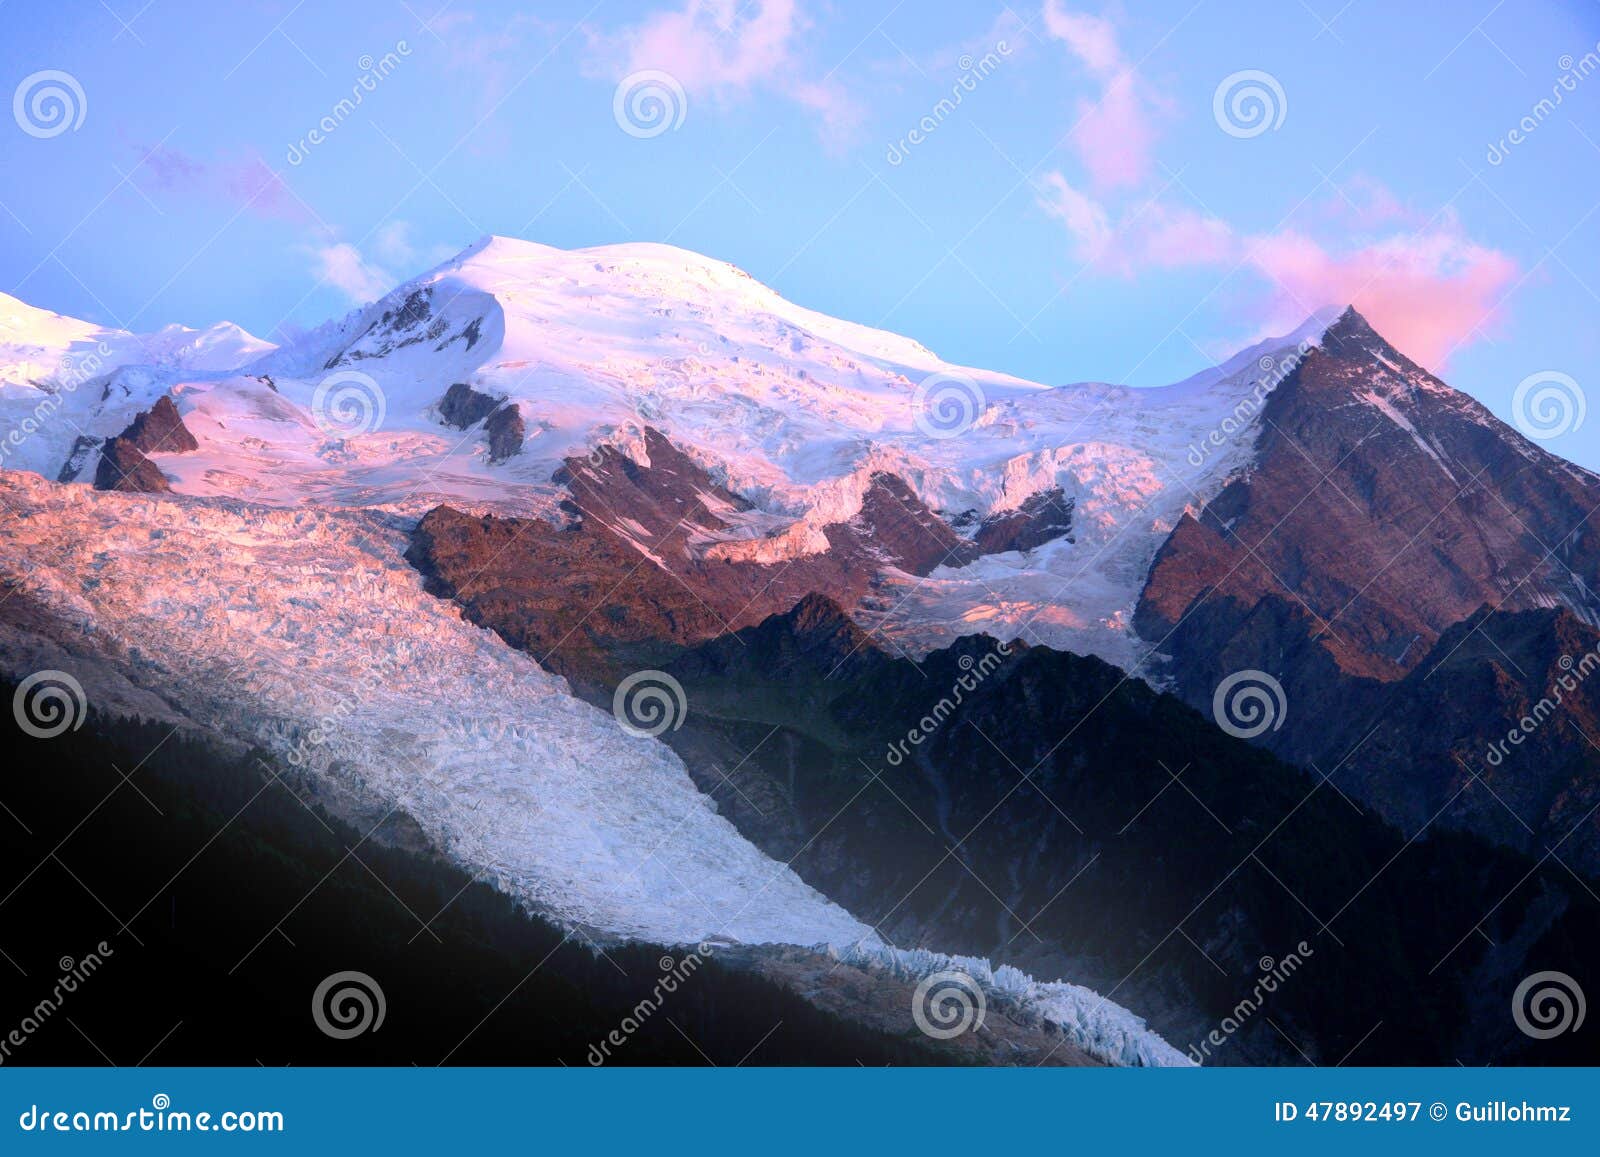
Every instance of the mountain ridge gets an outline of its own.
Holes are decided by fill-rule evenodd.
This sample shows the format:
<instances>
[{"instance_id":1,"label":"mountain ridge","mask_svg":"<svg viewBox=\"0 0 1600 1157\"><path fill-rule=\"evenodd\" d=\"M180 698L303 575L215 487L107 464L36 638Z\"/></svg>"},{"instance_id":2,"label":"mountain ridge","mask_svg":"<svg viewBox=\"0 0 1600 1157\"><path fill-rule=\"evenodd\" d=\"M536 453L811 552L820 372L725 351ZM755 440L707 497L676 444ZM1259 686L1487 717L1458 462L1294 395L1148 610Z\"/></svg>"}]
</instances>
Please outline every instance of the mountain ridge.
<instances>
[{"instance_id":1,"label":"mountain ridge","mask_svg":"<svg viewBox=\"0 0 1600 1157\"><path fill-rule=\"evenodd\" d=\"M1242 459L1235 443L1192 470L1182 462L1186 445L1228 420L1240 395L1318 337L1326 314L1167 388L1140 389L1096 383L1052 386L942 361L916 341L795 306L733 266L668 246L633 244L571 251L489 236L432 270L280 347L239 357L234 368L120 360L67 391L59 373L42 388L0 356L0 422L20 423L47 395L84 436L31 437L13 463L52 477L95 478L105 443L167 394L201 449L150 460L149 483L173 492L281 505L378 506L415 518L441 501L472 512L555 517L570 496L557 477L569 461L612 452L648 465L650 427L750 506L716 542L702 544L709 557L780 566L829 552L829 527L850 523L874 497L880 476L895 476L923 507L983 550L959 550L931 575L908 570L875 626L919 650L975 629L1022 632L1131 665L1139 650L1128 624L1148 557L1191 501L1191 487L1209 494ZM458 426L451 391L504 399L490 422ZM1051 594L1071 582L1071 606Z\"/></svg>"}]
</instances>

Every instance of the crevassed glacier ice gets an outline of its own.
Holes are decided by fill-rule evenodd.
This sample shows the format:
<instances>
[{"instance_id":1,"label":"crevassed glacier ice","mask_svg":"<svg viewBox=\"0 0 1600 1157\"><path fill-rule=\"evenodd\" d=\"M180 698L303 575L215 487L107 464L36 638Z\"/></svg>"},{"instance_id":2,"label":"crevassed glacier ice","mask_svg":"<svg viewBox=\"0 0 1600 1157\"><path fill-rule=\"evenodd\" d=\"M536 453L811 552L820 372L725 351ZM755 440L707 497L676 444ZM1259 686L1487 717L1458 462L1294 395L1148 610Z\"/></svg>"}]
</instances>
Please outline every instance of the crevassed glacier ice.
<instances>
[{"instance_id":1,"label":"crevassed glacier ice","mask_svg":"<svg viewBox=\"0 0 1600 1157\"><path fill-rule=\"evenodd\" d=\"M378 808L407 812L443 852L525 904L571 927L669 945L721 938L749 944L831 945L842 955L888 963L902 974L948 966L949 958L895 951L867 927L746 841L695 786L675 753L655 740L629 736L611 716L573 697L564 681L461 618L453 604L426 594L419 575L401 559L406 537L400 521L372 512L258 507L232 501L103 493L0 470L0 581L25 591L78 633L72 647L165 699L202 726L259 744ZM1095 1055L1119 1063L1181 1063L1182 1059L1129 1012L1073 984L1039 984L1014 970L961 959L957 965L1061 1025L1068 1038Z\"/></svg>"}]
</instances>

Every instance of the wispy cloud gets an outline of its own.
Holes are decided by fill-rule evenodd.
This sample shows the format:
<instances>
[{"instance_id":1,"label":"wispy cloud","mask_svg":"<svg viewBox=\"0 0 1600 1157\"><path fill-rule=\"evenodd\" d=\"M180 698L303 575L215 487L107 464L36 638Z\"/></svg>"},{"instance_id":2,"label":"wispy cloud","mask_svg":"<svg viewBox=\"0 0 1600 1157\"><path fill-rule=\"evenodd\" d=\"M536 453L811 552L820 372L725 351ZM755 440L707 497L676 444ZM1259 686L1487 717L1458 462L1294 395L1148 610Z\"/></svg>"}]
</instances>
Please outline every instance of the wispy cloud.
<instances>
[{"instance_id":1,"label":"wispy cloud","mask_svg":"<svg viewBox=\"0 0 1600 1157\"><path fill-rule=\"evenodd\" d=\"M1064 43L1093 74L1102 77L1110 77L1123 69L1123 62L1114 25L1106 18L1066 10L1057 0L1047 0L1043 10L1044 27L1048 35Z\"/></svg>"},{"instance_id":2,"label":"wispy cloud","mask_svg":"<svg viewBox=\"0 0 1600 1157\"><path fill-rule=\"evenodd\" d=\"M1073 256L1094 273L1133 279L1147 272L1210 267L1226 274L1237 268L1255 275L1255 287L1246 294L1250 314L1263 322L1253 338L1286 331L1323 306L1353 304L1383 334L1420 363L1439 371L1453 352L1499 322L1498 303L1519 273L1518 263L1507 254L1469 239L1455 214L1446 212L1409 230L1402 225L1411 216L1382 184L1364 179L1346 187L1337 207L1329 202L1305 214L1316 223L1337 225L1340 240L1319 239L1305 224L1252 235L1217 216L1157 198L1131 205L1119 215L1054 171L1037 182L1034 195L1041 210L1064 226ZM1374 232L1352 232L1353 222L1375 226Z\"/></svg>"},{"instance_id":3,"label":"wispy cloud","mask_svg":"<svg viewBox=\"0 0 1600 1157\"><path fill-rule=\"evenodd\" d=\"M527 77L544 54L538 43L557 39L556 25L528 12L517 12L505 17L484 16L472 10L451 7L428 20L428 29L443 48L443 66L454 79L453 90L470 94L476 103L476 115L485 120L474 127L470 147L476 151L492 151L508 147L511 137L509 127L490 115L507 101L516 86Z\"/></svg>"},{"instance_id":4,"label":"wispy cloud","mask_svg":"<svg viewBox=\"0 0 1600 1157\"><path fill-rule=\"evenodd\" d=\"M195 195L220 200L259 217L302 223L312 220L314 215L258 153L250 152L231 157L200 158L168 145L140 147L140 172L148 175L157 188L183 195Z\"/></svg>"},{"instance_id":5,"label":"wispy cloud","mask_svg":"<svg viewBox=\"0 0 1600 1157\"><path fill-rule=\"evenodd\" d=\"M341 292L354 303L363 303L377 299L390 290L395 284L392 275L369 263L354 245L346 241L316 248L312 251L315 259L313 269L316 276Z\"/></svg>"},{"instance_id":6,"label":"wispy cloud","mask_svg":"<svg viewBox=\"0 0 1600 1157\"><path fill-rule=\"evenodd\" d=\"M1237 258L1238 240L1231 225L1216 216L1157 199L1131 204L1116 218L1104 204L1071 184L1061 172L1047 172L1035 185L1036 204L1049 216L1061 221L1068 233L1073 256L1097 272L1131 278L1150 268L1161 269L1218 264Z\"/></svg>"},{"instance_id":7,"label":"wispy cloud","mask_svg":"<svg viewBox=\"0 0 1600 1157\"><path fill-rule=\"evenodd\" d=\"M1254 277L1246 309L1267 321L1260 334L1285 331L1324 306L1352 304L1411 357L1438 370L1454 351L1497 324L1498 303L1519 273L1517 262L1506 253L1470 239L1452 212L1426 219L1410 211L1384 184L1364 175L1347 179L1335 194L1303 210L1297 223L1259 234L1208 211L1173 203L1160 193L1144 199L1128 192L1148 185L1156 135L1151 115L1169 107L1165 96L1136 75L1123 54L1117 26L1110 18L1067 9L1061 0L1045 0L1041 21L1048 37L1061 43L1102 88L1098 101L1082 101L1072 141L1089 180L1085 190L1060 171L1045 173L1035 184L1036 205L1065 228L1071 255L1093 274L1126 278L1185 268L1239 269ZM1120 202L1108 204L1105 198L1121 193Z\"/></svg>"},{"instance_id":8,"label":"wispy cloud","mask_svg":"<svg viewBox=\"0 0 1600 1157\"><path fill-rule=\"evenodd\" d=\"M1036 185L1036 199L1041 209L1064 226L1070 238L1075 256L1083 262L1098 263L1108 253L1114 234L1107 211L1104 206L1074 186L1059 172L1049 172Z\"/></svg>"},{"instance_id":9,"label":"wispy cloud","mask_svg":"<svg viewBox=\"0 0 1600 1157\"><path fill-rule=\"evenodd\" d=\"M854 137L862 118L861 109L838 81L811 63L802 43L813 25L795 0L687 0L681 8L657 13L615 33L591 36L595 54L591 69L614 80L640 71L658 71L670 74L683 87L690 101L734 102L762 92L786 99L817 114L825 144L841 145Z\"/></svg>"},{"instance_id":10,"label":"wispy cloud","mask_svg":"<svg viewBox=\"0 0 1600 1157\"><path fill-rule=\"evenodd\" d=\"M1078 101L1071 141L1095 188L1105 190L1138 186L1148 176L1155 135L1153 116L1162 103L1159 97L1139 76L1123 56L1116 27L1108 18L1068 10L1058 0L1046 0L1042 16L1046 35L1062 43L1101 87L1098 98Z\"/></svg>"},{"instance_id":11,"label":"wispy cloud","mask_svg":"<svg viewBox=\"0 0 1600 1157\"><path fill-rule=\"evenodd\" d=\"M1304 305L1353 304L1386 337L1419 363L1439 371L1454 351L1500 322L1498 303L1519 274L1518 263L1505 252L1471 241L1452 219L1418 232L1400 232L1352 247L1333 248L1292 229L1251 240L1247 252L1247 264L1267 277L1277 323L1305 314Z\"/></svg>"},{"instance_id":12,"label":"wispy cloud","mask_svg":"<svg viewBox=\"0 0 1600 1157\"><path fill-rule=\"evenodd\" d=\"M381 297L403 281L449 258L455 252L447 245L420 246L416 243L411 222L395 220L385 224L371 235L365 252L355 244L347 241L337 241L311 246L308 251L312 261L312 271L319 279L343 293L352 303L363 304Z\"/></svg>"}]
</instances>

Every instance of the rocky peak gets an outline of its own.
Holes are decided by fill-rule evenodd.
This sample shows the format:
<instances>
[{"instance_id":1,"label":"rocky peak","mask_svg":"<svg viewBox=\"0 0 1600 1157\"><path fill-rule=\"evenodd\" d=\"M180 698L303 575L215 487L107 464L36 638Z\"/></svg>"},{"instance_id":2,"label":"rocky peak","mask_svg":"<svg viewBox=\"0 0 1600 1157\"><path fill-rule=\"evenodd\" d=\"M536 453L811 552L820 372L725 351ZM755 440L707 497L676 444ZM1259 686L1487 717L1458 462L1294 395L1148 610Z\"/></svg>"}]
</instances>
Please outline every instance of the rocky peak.
<instances>
[{"instance_id":1,"label":"rocky peak","mask_svg":"<svg viewBox=\"0 0 1600 1157\"><path fill-rule=\"evenodd\" d=\"M95 489L163 493L172 490L169 481L147 455L159 453L183 453L199 450L199 443L184 424L170 396L163 394L150 409L138 414L120 434L107 440L102 448L94 479ZM71 459L64 470L72 467Z\"/></svg>"},{"instance_id":2,"label":"rocky peak","mask_svg":"<svg viewBox=\"0 0 1600 1157\"><path fill-rule=\"evenodd\" d=\"M1251 463L1193 517L1183 517L1156 556L1136 612L1136 629L1158 650L1206 670L1269 599L1283 603L1285 628L1304 633L1346 673L1385 680L1398 678L1415 665L1445 630L1484 604L1507 609L1564 604L1590 616L1598 609L1590 592L1600 583L1600 541L1582 532L1585 517L1600 500L1600 481L1549 456L1529 451L1524 438L1395 350L1353 310L1347 310L1263 407ZM1267 630L1254 666L1266 669L1296 647Z\"/></svg>"},{"instance_id":3,"label":"rocky peak","mask_svg":"<svg viewBox=\"0 0 1600 1157\"><path fill-rule=\"evenodd\" d=\"M137 415L120 436L131 443L143 453L179 453L197 450L200 445L184 424L170 395L162 395L150 409Z\"/></svg>"}]
</instances>

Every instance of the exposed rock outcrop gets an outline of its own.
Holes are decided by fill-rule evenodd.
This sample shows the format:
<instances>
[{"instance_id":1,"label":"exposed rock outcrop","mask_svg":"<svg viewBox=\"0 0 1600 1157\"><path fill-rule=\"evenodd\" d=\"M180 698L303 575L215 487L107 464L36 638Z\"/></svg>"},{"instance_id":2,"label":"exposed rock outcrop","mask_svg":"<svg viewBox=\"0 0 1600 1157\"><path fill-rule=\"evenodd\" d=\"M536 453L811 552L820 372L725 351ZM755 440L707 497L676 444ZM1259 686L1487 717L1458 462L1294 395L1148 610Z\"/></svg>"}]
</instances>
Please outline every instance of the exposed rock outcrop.
<instances>
[{"instance_id":1,"label":"exposed rock outcrop","mask_svg":"<svg viewBox=\"0 0 1600 1157\"><path fill-rule=\"evenodd\" d=\"M1546 452L1399 353L1349 309L1265 402L1252 464L1195 515L1184 515L1155 558L1135 615L1136 630L1157 650L1174 657L1179 677L1222 649L1267 598L1283 599L1306 617L1299 627L1348 674L1393 681L1412 669L1446 630L1485 604L1511 610L1565 603L1593 617L1600 606L1600 537L1586 531L1586 518L1600 500L1600 478ZM1253 666L1269 669L1290 641L1264 638ZM1225 609L1196 617L1200 605L1220 601ZM1209 687L1190 688L1192 703L1210 697Z\"/></svg>"},{"instance_id":2,"label":"exposed rock outcrop","mask_svg":"<svg viewBox=\"0 0 1600 1157\"><path fill-rule=\"evenodd\" d=\"M569 458L554 479L569 491L563 506L572 521L565 528L537 518L476 517L439 506L420 521L407 556L427 576L435 590L460 602L468 616L572 679L591 682L661 646L692 643L752 624L819 591L846 607L856 607L887 567L918 575L975 558L977 548L946 525L894 474L873 475L856 517L821 528L827 548L769 562L709 556L703 552L708 532L725 532L752 503L729 489L652 427L646 428L644 463L607 444L584 458Z\"/></svg>"},{"instance_id":3,"label":"exposed rock outcrop","mask_svg":"<svg viewBox=\"0 0 1600 1157\"><path fill-rule=\"evenodd\" d=\"M492 464L501 463L521 452L526 433L526 424L516 403L508 403L492 413L485 423L485 432L488 437L488 461Z\"/></svg>"},{"instance_id":4,"label":"exposed rock outcrop","mask_svg":"<svg viewBox=\"0 0 1600 1157\"><path fill-rule=\"evenodd\" d=\"M95 489L160 493L171 491L170 483L147 455L158 453L183 453L198 450L199 444L184 424L170 396L164 394L150 409L139 413L123 431L103 444L94 479ZM62 472L76 477L90 448L81 436Z\"/></svg>"},{"instance_id":5,"label":"exposed rock outcrop","mask_svg":"<svg viewBox=\"0 0 1600 1157\"><path fill-rule=\"evenodd\" d=\"M144 454L192 452L199 449L199 443L184 424L170 395L162 395L151 408L138 414L119 436Z\"/></svg>"},{"instance_id":6,"label":"exposed rock outcrop","mask_svg":"<svg viewBox=\"0 0 1600 1157\"><path fill-rule=\"evenodd\" d=\"M115 437L107 440L102 447L93 487L99 490L158 493L170 492L171 486L164 474L130 441L121 437Z\"/></svg>"},{"instance_id":7,"label":"exposed rock outcrop","mask_svg":"<svg viewBox=\"0 0 1600 1157\"><path fill-rule=\"evenodd\" d=\"M441 400L438 407L441 420L447 425L463 431L485 419L505 400L474 390L469 384L458 382L451 385Z\"/></svg>"},{"instance_id":8,"label":"exposed rock outcrop","mask_svg":"<svg viewBox=\"0 0 1600 1157\"><path fill-rule=\"evenodd\" d=\"M1058 486L1031 495L1013 510L990 516L984 519L973 536L973 542L984 555L1015 551L1029 551L1061 537L1071 538L1074 501Z\"/></svg>"}]
</instances>

